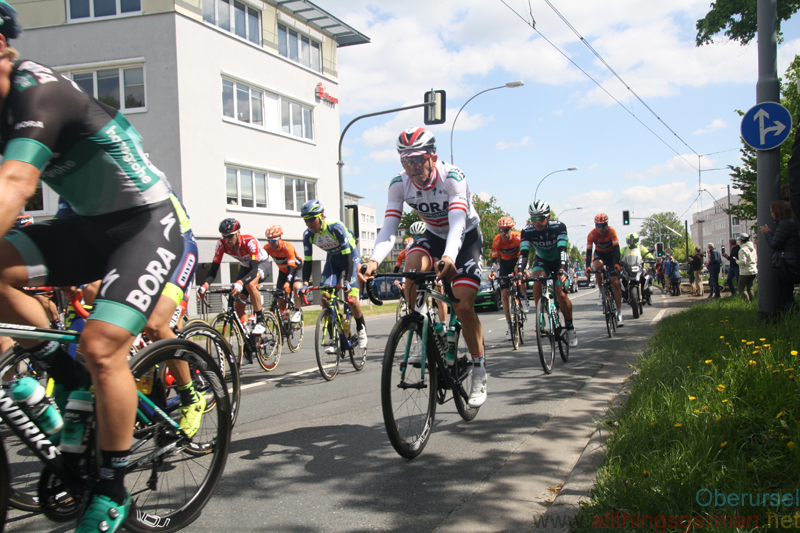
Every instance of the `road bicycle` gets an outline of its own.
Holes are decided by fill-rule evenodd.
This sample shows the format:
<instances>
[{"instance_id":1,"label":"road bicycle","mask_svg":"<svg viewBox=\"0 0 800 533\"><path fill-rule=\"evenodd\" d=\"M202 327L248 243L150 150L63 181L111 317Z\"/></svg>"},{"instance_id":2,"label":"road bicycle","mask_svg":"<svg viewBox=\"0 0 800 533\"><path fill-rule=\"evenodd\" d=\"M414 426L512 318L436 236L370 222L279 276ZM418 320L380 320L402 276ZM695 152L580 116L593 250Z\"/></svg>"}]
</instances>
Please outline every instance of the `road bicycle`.
<instances>
[{"instance_id":1,"label":"road bicycle","mask_svg":"<svg viewBox=\"0 0 800 533\"><path fill-rule=\"evenodd\" d=\"M603 310L609 338L612 338L616 332L618 324L618 312L614 296L613 285L608 267L603 264L603 284L600 289L603 297Z\"/></svg>"},{"instance_id":2,"label":"road bicycle","mask_svg":"<svg viewBox=\"0 0 800 533\"><path fill-rule=\"evenodd\" d=\"M540 298L535 307L536 333L537 346L542 367L545 373L552 374L555 357L556 343L563 362L567 362L570 348L567 336L566 322L558 300L555 294L555 284L559 277L558 273L554 272L546 276L541 276L533 279L534 282L544 284Z\"/></svg>"},{"instance_id":3,"label":"road bicycle","mask_svg":"<svg viewBox=\"0 0 800 533\"><path fill-rule=\"evenodd\" d=\"M268 372L274 370L278 365L281 354L281 333L279 321L272 313L265 311L263 324L265 331L260 335L255 335L251 333L254 323L246 326L240 321L234 307L234 300L247 305L248 302L238 296L234 297L229 288L207 290L205 294L228 294L227 309L216 316L210 323L211 327L219 331L230 346L240 369L245 359L250 363L255 357L263 369Z\"/></svg>"},{"instance_id":4,"label":"road bicycle","mask_svg":"<svg viewBox=\"0 0 800 533\"><path fill-rule=\"evenodd\" d=\"M316 358L319 370L323 378L327 381L331 381L338 375L339 361L349 355L352 366L358 371L364 368L366 361L367 348L358 348L358 332L349 303L341 297L339 291L345 288L341 285L334 286L326 285L307 288L309 291L316 290L329 292L328 307L321 311L316 322L315 341Z\"/></svg>"},{"instance_id":5,"label":"road bicycle","mask_svg":"<svg viewBox=\"0 0 800 533\"><path fill-rule=\"evenodd\" d=\"M527 283L528 279L523 279L513 274L509 274L502 276L498 276L498 279L504 279L509 281L508 296L510 326L512 346L516 351L524 342L525 338L524 325L527 320L527 315L524 310L523 301L525 301L525 296L521 291L519 287L519 283Z\"/></svg>"},{"instance_id":6,"label":"road bicycle","mask_svg":"<svg viewBox=\"0 0 800 533\"><path fill-rule=\"evenodd\" d=\"M126 472L126 485L131 494L132 506L124 527L134 532L155 531L173 532L183 528L195 520L213 493L223 473L228 454L231 432L231 405L217 362L197 344L185 339L167 339L147 345L131 360L131 370L137 382L138 405L129 465ZM49 376L25 349L15 346L0 356L0 374L13 378L0 386L0 443L6 453L9 472L9 502L25 510L40 511L55 521L68 521L77 516L89 490L97 480L99 454L95 419L89 422L89 435L87 449L78 459L64 455L16 403L10 393L11 384L24 377L32 377L45 387ZM204 415L199 431L190 438L179 426L180 402L171 402L169 393L158 393L159 381L151 381L153 389L147 394L140 389L158 367L177 359L188 363L191 371L206 386L198 390L212 400L215 410ZM80 333L12 324L0 324L0 335L73 344L78 344Z\"/></svg>"},{"instance_id":7,"label":"road bicycle","mask_svg":"<svg viewBox=\"0 0 800 533\"><path fill-rule=\"evenodd\" d=\"M471 421L478 413L480 407L470 407L468 402L472 384L473 360L465 343L461 341L461 325L453 311L452 304L460 301L453 295L450 283L444 283L445 295L439 292L435 283L436 273L411 271L383 276L403 276L417 284L415 312L402 317L393 327L385 348L381 378L381 402L384 421L389 439L396 452L403 457L413 459L421 453L429 440L434 421L437 404L445 404L449 390L458 412L464 421ZM428 303L430 297L449 306L448 323L446 329L439 321L436 306ZM383 304L368 287L369 298L377 305ZM408 362L411 356L419 356L419 362Z\"/></svg>"},{"instance_id":8,"label":"road bicycle","mask_svg":"<svg viewBox=\"0 0 800 533\"><path fill-rule=\"evenodd\" d=\"M272 289L265 291L273 295L269 309L269 313L278 318L281 334L281 338L286 340L288 346L291 352L297 352L302 344L304 336L304 322L302 309L295 306L292 298L282 289ZM285 301L286 305L285 311L281 312L279 308L279 300ZM297 310L300 313L298 321L292 320Z\"/></svg>"}]
</instances>

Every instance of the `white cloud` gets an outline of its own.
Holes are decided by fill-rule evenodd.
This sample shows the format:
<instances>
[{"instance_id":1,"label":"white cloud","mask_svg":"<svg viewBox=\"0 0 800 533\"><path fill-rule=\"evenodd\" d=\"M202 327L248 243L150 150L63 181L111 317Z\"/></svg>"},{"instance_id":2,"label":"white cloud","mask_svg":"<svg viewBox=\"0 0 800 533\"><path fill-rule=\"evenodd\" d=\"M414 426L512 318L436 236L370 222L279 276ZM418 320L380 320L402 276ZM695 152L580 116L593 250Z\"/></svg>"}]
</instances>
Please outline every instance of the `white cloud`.
<instances>
[{"instance_id":1,"label":"white cloud","mask_svg":"<svg viewBox=\"0 0 800 533\"><path fill-rule=\"evenodd\" d=\"M622 191L621 196L621 200L640 205L645 205L660 206L666 203L675 204L684 204L696 197L697 191L688 187L685 182L674 182L667 184L659 185L651 187L643 186L635 186ZM656 212L663 209L656 208Z\"/></svg>"},{"instance_id":2,"label":"white cloud","mask_svg":"<svg viewBox=\"0 0 800 533\"><path fill-rule=\"evenodd\" d=\"M720 119L714 119L709 125L704 128L699 129L694 132L695 135L700 135L714 132L721 129L725 128L729 125L724 120Z\"/></svg>"},{"instance_id":3,"label":"white cloud","mask_svg":"<svg viewBox=\"0 0 800 533\"><path fill-rule=\"evenodd\" d=\"M524 146L532 146L531 138L529 136L525 136L518 142L508 142L498 141L496 144L496 148L499 150L504 150L517 147Z\"/></svg>"},{"instance_id":4,"label":"white cloud","mask_svg":"<svg viewBox=\"0 0 800 533\"><path fill-rule=\"evenodd\" d=\"M481 191L477 193L477 196L482 200L487 202L491 199L493 195L490 193L485 191Z\"/></svg>"}]
</instances>

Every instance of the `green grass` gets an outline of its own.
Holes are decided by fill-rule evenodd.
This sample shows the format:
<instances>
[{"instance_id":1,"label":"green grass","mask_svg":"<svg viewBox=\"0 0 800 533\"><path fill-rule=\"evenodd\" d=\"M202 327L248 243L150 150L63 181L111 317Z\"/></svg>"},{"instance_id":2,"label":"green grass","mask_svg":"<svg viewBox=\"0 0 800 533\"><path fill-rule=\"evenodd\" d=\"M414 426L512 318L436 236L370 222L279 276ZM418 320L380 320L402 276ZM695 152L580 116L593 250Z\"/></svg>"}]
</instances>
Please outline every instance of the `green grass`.
<instances>
[{"instance_id":1,"label":"green grass","mask_svg":"<svg viewBox=\"0 0 800 533\"><path fill-rule=\"evenodd\" d=\"M753 531L755 522L736 524L708 517L731 516L757 517L763 531L769 520L769 514L792 517L800 511L800 503L794 497L800 485L800 357L800 318L793 314L776 323L759 322L756 304L745 304L741 299L725 299L696 306L663 320L638 363L639 373L634 379L629 400L624 406L613 406L604 424L611 433L607 442L607 456L598 474L592 500L582 508L573 531L586 532L604 528L598 517L606 517L608 512L624 512L636 516L650 516L654 519L652 531L687 530L686 521L693 521L688 530ZM765 506L763 494L792 494L792 505L775 504L769 495ZM745 505L718 495L745 494ZM641 525L626 529L621 525L613 530L639 531L652 529ZM667 518L658 523L655 517L676 515L672 528ZM772 518L771 528L783 529L777 518Z\"/></svg>"}]
</instances>

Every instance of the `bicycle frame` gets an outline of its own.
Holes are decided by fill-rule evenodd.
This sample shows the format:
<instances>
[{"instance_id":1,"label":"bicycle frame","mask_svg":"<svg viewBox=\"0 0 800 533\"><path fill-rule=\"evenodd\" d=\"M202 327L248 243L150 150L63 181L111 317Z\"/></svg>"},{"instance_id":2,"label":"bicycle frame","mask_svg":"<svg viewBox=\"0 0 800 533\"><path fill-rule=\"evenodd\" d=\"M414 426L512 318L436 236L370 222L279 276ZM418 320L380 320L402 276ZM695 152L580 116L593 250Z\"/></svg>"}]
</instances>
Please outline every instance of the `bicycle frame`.
<instances>
[{"instance_id":1,"label":"bicycle frame","mask_svg":"<svg viewBox=\"0 0 800 533\"><path fill-rule=\"evenodd\" d=\"M337 333L343 354L347 350L351 350L354 346L349 337L345 332L343 324L350 321L352 311L349 304L339 296L338 292L343 286L320 286L308 288L310 290L317 290L328 293L329 297L327 305L332 310L333 328ZM340 303L344 307L344 312L339 307Z\"/></svg>"}]
</instances>

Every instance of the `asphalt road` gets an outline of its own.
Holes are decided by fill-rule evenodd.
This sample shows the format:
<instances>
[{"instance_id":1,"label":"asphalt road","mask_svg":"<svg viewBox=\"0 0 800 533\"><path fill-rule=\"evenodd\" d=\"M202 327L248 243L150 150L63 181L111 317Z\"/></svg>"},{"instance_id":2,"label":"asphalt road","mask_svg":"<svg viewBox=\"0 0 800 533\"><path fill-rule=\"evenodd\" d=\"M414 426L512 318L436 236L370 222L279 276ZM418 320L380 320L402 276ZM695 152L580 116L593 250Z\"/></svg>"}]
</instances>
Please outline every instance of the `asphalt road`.
<instances>
[{"instance_id":1,"label":"asphalt road","mask_svg":"<svg viewBox=\"0 0 800 533\"><path fill-rule=\"evenodd\" d=\"M630 357L651 334L654 322L668 311L668 299L658 294L642 318L633 321L629 306L624 309L626 323L614 339L608 339L595 288L571 295L580 345L572 350L568 364L557 357L553 374L543 374L532 330L524 346L515 352L505 337L505 323L502 312L479 312L487 343L488 399L473 422L463 422L450 401L438 407L431 439L421 456L409 462L396 454L388 441L381 412L379 379L384 346L395 315L367 318L370 351L365 369L357 373L345 360L335 381L325 382L317 371L313 347L313 326L308 327L302 349L296 355L284 348L279 367L268 375L256 364L242 368L242 406L234 432L225 474L215 494L198 520L185 531L207 532L240 531L273 531L302 533L388 531L417 532L441 530L462 512L495 512L483 489L498 478L520 449L570 397L587 384L607 360L620 354ZM46 518L11 510L5 531L72 531L75 525L50 523ZM549 497L546 493L524 496L539 505Z\"/></svg>"}]
</instances>

